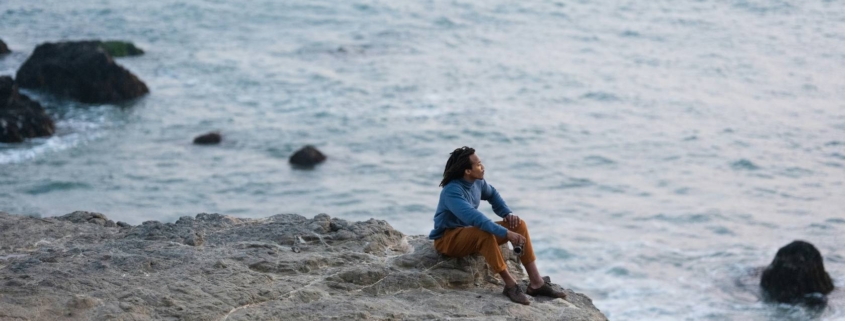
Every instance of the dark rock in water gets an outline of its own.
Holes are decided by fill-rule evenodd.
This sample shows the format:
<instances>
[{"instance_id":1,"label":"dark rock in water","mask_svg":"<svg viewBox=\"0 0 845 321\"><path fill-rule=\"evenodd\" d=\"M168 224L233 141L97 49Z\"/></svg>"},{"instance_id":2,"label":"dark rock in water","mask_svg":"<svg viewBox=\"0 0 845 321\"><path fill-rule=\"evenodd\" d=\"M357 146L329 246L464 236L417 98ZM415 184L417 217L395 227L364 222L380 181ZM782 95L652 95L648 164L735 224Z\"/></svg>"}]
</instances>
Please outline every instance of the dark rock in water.
<instances>
[{"instance_id":1,"label":"dark rock in water","mask_svg":"<svg viewBox=\"0 0 845 321\"><path fill-rule=\"evenodd\" d=\"M136 47L133 43L129 42L119 41L103 41L100 45L107 53L114 57L138 56L144 54L144 51L141 49Z\"/></svg>"},{"instance_id":2,"label":"dark rock in water","mask_svg":"<svg viewBox=\"0 0 845 321\"><path fill-rule=\"evenodd\" d=\"M8 76L0 76L0 142L7 143L16 143L23 142L26 138L51 136L55 130L54 122L45 112L42 106L37 102L33 101L26 96L19 93L18 88L13 79Z\"/></svg>"},{"instance_id":3,"label":"dark rock in water","mask_svg":"<svg viewBox=\"0 0 845 321\"><path fill-rule=\"evenodd\" d=\"M313 166L322 162L326 160L326 156L323 154L313 146L307 145L293 154L290 158L290 163L298 166L309 167Z\"/></svg>"},{"instance_id":4,"label":"dark rock in water","mask_svg":"<svg viewBox=\"0 0 845 321\"><path fill-rule=\"evenodd\" d=\"M195 137L193 141L194 144L204 145L213 144L218 144L222 141L222 137L220 133L218 132L211 132L206 134Z\"/></svg>"},{"instance_id":5,"label":"dark rock in water","mask_svg":"<svg viewBox=\"0 0 845 321\"><path fill-rule=\"evenodd\" d=\"M0 55L11 53L11 52L5 43L0 38Z\"/></svg>"},{"instance_id":6,"label":"dark rock in water","mask_svg":"<svg viewBox=\"0 0 845 321\"><path fill-rule=\"evenodd\" d=\"M830 277L824 268L823 259L820 253L812 244L802 241L795 241L779 249L773 261L763 272L760 285L765 291L768 298L777 302L792 303L821 304L825 303L824 295L830 293L834 287Z\"/></svg>"},{"instance_id":7,"label":"dark rock in water","mask_svg":"<svg viewBox=\"0 0 845 321\"><path fill-rule=\"evenodd\" d=\"M120 101L139 97L149 92L147 86L134 75L124 68L116 64L112 58L101 46L101 41L81 41L75 42L45 43L38 46L32 54L17 72L17 83L23 88L44 90L60 96L65 96L87 103L104 103Z\"/></svg>"}]
</instances>

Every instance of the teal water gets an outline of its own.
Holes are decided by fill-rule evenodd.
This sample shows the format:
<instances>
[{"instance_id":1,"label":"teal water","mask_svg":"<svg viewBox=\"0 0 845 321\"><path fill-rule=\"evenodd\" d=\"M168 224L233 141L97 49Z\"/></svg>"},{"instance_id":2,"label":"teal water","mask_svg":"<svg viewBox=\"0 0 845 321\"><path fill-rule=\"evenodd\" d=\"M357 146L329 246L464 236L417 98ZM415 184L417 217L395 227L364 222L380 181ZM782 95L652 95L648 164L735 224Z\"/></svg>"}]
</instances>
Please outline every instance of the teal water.
<instances>
[{"instance_id":1,"label":"teal water","mask_svg":"<svg viewBox=\"0 0 845 321\"><path fill-rule=\"evenodd\" d=\"M280 213L327 214L352 220L385 219L405 234L428 234L437 200L439 177L451 149L464 145L474 146L487 167L486 177L530 227L542 270L555 281L589 295L612 320L844 320L845 294L836 289L826 310L812 311L760 302L754 271L770 262L778 248L797 238L816 244L839 288L845 286L845 185L845 6L835 1L553 2L457 1L384 2L380 1L211 1L28 0L0 3L0 37L16 52L0 59L0 74L13 74L38 43L70 39L124 39L136 42L147 54L117 60L147 83L152 94L138 101L116 105L83 105L31 92L57 119L58 135L17 145L0 145L0 211L47 216L89 209L134 224L149 220L175 221L180 216L211 212L244 217L262 217ZM328 162L310 171L295 170L286 163L291 153L305 144L314 144L329 156ZM193 146L192 137L213 130L221 130L225 142L215 147Z\"/></svg>"}]
</instances>

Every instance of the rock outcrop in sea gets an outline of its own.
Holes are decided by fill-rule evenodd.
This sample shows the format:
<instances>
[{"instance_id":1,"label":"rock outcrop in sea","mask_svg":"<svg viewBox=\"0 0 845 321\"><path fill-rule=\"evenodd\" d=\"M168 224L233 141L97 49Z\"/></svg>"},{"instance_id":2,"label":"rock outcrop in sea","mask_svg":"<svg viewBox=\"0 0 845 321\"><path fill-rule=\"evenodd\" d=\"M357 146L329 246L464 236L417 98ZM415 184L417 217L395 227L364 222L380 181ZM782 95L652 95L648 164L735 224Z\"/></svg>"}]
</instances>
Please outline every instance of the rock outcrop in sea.
<instances>
[{"instance_id":1,"label":"rock outcrop in sea","mask_svg":"<svg viewBox=\"0 0 845 321\"><path fill-rule=\"evenodd\" d=\"M434 251L432 243L423 236L405 236L384 221L372 219L362 222L351 222L321 214L309 219L296 214L282 214L260 219L245 219L215 214L199 214L194 217L183 217L174 223L149 221L137 226L113 222L100 213L76 212L62 217L38 218L0 213L0 319L21 320L428 320L436 319L518 320L607 320L586 296L567 290L568 299L535 298L530 307L513 303L501 294L502 285L480 256L457 259L443 257ZM524 276L517 260L508 250L506 254L510 270L517 277Z\"/></svg>"},{"instance_id":2,"label":"rock outcrop in sea","mask_svg":"<svg viewBox=\"0 0 845 321\"><path fill-rule=\"evenodd\" d=\"M149 89L139 78L121 66L116 64L113 59L102 46L102 41L78 41L74 42L45 43L36 47L33 53L24 63L17 72L16 79L21 88L44 90L59 96L71 98L86 103L107 103L136 98L148 93Z\"/></svg>"},{"instance_id":3,"label":"rock outcrop in sea","mask_svg":"<svg viewBox=\"0 0 845 321\"><path fill-rule=\"evenodd\" d=\"M222 140L222 135L218 132L211 132L195 137L193 141L194 144L202 145L206 145L219 144Z\"/></svg>"},{"instance_id":4,"label":"rock outcrop in sea","mask_svg":"<svg viewBox=\"0 0 845 321\"><path fill-rule=\"evenodd\" d=\"M768 299L784 303L803 303L813 305L826 304L826 299L825 295L833 291L834 287L832 280L825 270L821 253L810 243L803 241L797 240L779 249L773 261L763 272L760 283Z\"/></svg>"},{"instance_id":5,"label":"rock outcrop in sea","mask_svg":"<svg viewBox=\"0 0 845 321\"><path fill-rule=\"evenodd\" d=\"M295 166L304 167L312 167L326 160L327 157L315 147L311 145L307 145L297 151L290 157L289 162Z\"/></svg>"},{"instance_id":6,"label":"rock outcrop in sea","mask_svg":"<svg viewBox=\"0 0 845 321\"><path fill-rule=\"evenodd\" d=\"M5 143L18 143L23 142L27 138L51 136L55 130L54 122L39 103L20 93L14 80L9 76L0 76L0 142Z\"/></svg>"},{"instance_id":7,"label":"rock outcrop in sea","mask_svg":"<svg viewBox=\"0 0 845 321\"><path fill-rule=\"evenodd\" d=\"M5 42L2 41L2 39L0 39L0 55L3 55L11 53L11 52Z\"/></svg>"}]
</instances>

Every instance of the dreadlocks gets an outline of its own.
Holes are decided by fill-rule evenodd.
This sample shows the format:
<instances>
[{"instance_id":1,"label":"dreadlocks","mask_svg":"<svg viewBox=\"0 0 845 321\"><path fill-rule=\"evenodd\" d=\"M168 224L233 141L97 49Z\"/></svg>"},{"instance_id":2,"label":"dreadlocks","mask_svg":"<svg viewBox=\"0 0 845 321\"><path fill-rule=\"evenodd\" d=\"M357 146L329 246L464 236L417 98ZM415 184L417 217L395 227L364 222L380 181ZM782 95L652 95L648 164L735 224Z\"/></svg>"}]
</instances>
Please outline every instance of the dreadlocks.
<instances>
[{"instance_id":1,"label":"dreadlocks","mask_svg":"<svg viewBox=\"0 0 845 321\"><path fill-rule=\"evenodd\" d=\"M463 146L463 147L455 149L450 155L445 167L442 180L439 186L443 187L451 181L463 177L465 169L471 169L472 165L469 157L475 153L475 151L472 147Z\"/></svg>"}]
</instances>

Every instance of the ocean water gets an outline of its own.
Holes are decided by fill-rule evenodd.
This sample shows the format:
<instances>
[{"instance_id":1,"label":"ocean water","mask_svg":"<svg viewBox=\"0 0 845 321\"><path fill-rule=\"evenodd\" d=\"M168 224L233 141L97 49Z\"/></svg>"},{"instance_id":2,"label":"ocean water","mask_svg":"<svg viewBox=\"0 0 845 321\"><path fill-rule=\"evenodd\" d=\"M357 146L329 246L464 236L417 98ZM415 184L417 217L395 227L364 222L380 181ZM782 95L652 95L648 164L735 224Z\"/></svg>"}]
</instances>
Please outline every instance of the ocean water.
<instances>
[{"instance_id":1,"label":"ocean water","mask_svg":"<svg viewBox=\"0 0 845 321\"><path fill-rule=\"evenodd\" d=\"M541 271L556 282L589 295L611 320L845 320L845 310L845 127L845 5L840 1L755 0L685 1L341 1L213 0L147 1L93 0L0 1L0 37L16 52L0 59L0 75L13 75L38 43L62 40L121 39L136 42L147 54L116 60L146 82L152 94L138 100L114 105L85 105L30 91L57 120L57 136L0 147L0 211L49 217L84 209L134 224L149 220L175 221L178 217L204 212L260 218L279 213L326 214L351 220L384 219L406 234L427 234L431 227L443 167L451 149L465 145L476 148L487 169L486 178L530 227ZM770 262L778 248L798 238L816 244L837 287L827 308L818 310L762 302L757 284L759 270ZM328 161L312 170L296 170L286 163L292 151L311 143L328 155ZM225 141L219 146L193 146L193 136L220 129Z\"/></svg>"}]
</instances>

